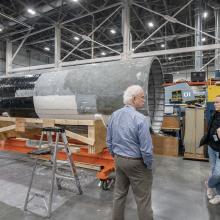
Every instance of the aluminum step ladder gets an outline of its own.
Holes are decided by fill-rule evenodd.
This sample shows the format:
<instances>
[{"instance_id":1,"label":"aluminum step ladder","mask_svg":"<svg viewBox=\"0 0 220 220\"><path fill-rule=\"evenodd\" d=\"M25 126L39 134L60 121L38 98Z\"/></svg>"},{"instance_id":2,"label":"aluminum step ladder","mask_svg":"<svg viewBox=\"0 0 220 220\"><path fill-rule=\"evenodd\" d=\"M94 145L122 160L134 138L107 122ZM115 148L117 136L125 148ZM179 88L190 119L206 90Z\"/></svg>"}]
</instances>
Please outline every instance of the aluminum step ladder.
<instances>
[{"instance_id":1,"label":"aluminum step ladder","mask_svg":"<svg viewBox=\"0 0 220 220\"><path fill-rule=\"evenodd\" d=\"M40 193L34 193L32 197L33 198L30 198L31 190L37 166L38 165L40 165L40 156L43 155L51 155L52 171L51 180L51 184L48 204L44 198L44 200L45 206L47 210L47 217L51 217L52 204L53 200L54 182L56 177L56 181L58 188L58 189L62 189L61 184L62 179L65 179L74 180L79 193L79 195L83 193L77 173L75 165L71 156L71 152L69 149L68 141L64 129L57 127L47 127L42 129L41 135L39 143L39 147L38 149L31 152L29 153L36 156L36 158L31 177L26 197L24 206L24 210L27 211L28 209L28 203L35 197L33 196L44 197L41 195L37 195ZM57 170L57 154L60 150L64 150L66 154L68 161L69 166L71 171L71 175L64 175ZM45 144L44 137L46 134L46 141L48 145L48 147L46 148L42 148L43 141ZM53 140L51 135L55 134L55 143ZM61 138L62 142L62 144L58 143L60 138Z\"/></svg>"}]
</instances>

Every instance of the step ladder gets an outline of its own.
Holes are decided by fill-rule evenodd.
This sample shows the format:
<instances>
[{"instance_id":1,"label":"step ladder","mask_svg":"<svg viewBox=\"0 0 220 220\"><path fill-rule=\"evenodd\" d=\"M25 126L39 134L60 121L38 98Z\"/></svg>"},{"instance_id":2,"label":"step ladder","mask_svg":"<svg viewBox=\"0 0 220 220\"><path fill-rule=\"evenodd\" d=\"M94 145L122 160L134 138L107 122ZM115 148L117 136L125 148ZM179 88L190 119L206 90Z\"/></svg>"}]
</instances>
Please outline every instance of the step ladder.
<instances>
[{"instance_id":1,"label":"step ladder","mask_svg":"<svg viewBox=\"0 0 220 220\"><path fill-rule=\"evenodd\" d=\"M28 209L28 204L34 197L35 196L40 197L44 197L41 195L37 195L40 193L34 193L30 199L31 190L37 166L38 165L40 165L40 156L43 155L51 155L52 171L51 180L51 184L48 204L44 198L44 200L45 206L47 210L47 217L51 217L52 204L53 200L54 182L56 177L56 181L58 189L62 189L61 184L62 180L65 179L74 180L79 193L79 195L83 193L77 173L75 165L71 156L71 152L69 149L68 141L64 129L57 127L48 127L42 129L41 135L39 143L39 147L38 149L31 152L30 153L31 155L35 155L36 159L34 165L27 193L24 206L24 210L27 211ZM66 154L68 161L69 166L71 171L71 175L64 175L57 170L57 154L60 150L64 150ZM45 135L46 137L46 141L48 145L48 147L46 148L42 148L42 144L45 143L44 138ZM53 140L53 134L55 134L55 143ZM63 143L59 143L59 142L60 137Z\"/></svg>"}]
</instances>

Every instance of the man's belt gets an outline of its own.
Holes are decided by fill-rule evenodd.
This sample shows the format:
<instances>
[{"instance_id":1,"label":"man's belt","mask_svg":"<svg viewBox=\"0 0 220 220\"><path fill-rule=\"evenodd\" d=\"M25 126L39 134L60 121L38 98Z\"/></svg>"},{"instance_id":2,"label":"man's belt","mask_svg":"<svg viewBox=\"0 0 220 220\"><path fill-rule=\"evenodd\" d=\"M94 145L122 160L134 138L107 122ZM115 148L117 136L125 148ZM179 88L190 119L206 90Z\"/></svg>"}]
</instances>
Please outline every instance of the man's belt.
<instances>
[{"instance_id":1,"label":"man's belt","mask_svg":"<svg viewBox=\"0 0 220 220\"><path fill-rule=\"evenodd\" d=\"M141 157L137 158L125 156L120 155L116 154L115 153L116 156L121 158L133 160L142 160L142 158Z\"/></svg>"}]
</instances>

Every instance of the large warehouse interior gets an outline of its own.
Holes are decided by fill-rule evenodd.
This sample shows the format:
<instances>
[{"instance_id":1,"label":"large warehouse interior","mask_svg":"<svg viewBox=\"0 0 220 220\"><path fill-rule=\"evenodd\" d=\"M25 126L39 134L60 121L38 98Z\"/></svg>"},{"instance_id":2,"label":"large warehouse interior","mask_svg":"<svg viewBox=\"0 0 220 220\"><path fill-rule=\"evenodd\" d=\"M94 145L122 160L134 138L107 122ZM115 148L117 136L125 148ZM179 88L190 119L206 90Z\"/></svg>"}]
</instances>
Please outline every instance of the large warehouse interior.
<instances>
[{"instance_id":1,"label":"large warehouse interior","mask_svg":"<svg viewBox=\"0 0 220 220\"><path fill-rule=\"evenodd\" d=\"M144 220L220 220L220 28L220 0L70 0L0 0L0 180L0 219L33 220L47 219L84 220L91 219L102 220Z\"/></svg>"}]
</instances>

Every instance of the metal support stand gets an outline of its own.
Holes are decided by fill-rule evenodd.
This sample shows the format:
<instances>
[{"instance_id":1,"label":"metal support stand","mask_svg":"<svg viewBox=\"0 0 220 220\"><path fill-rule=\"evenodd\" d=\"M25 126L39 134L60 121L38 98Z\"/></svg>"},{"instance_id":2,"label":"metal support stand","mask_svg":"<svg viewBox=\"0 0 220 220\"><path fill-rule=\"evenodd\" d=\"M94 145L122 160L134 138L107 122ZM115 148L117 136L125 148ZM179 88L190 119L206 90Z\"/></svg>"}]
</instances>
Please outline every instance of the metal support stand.
<instances>
[{"instance_id":1,"label":"metal support stand","mask_svg":"<svg viewBox=\"0 0 220 220\"><path fill-rule=\"evenodd\" d=\"M52 205L53 199L54 183L55 177L58 189L61 189L61 179L66 179L75 180L75 181L79 194L83 193L77 173L75 165L71 156L71 153L69 149L68 142L65 132L65 130L61 128L53 128L49 127L47 128L43 128L41 134L41 136L39 144L39 149L36 150L31 152L32 155L36 155L37 156L32 173L30 182L25 202L24 209L25 210L27 210L28 203L32 200L34 196L40 196L35 193L33 197L29 199L36 169L41 155L46 155L50 154L51 156L52 167L51 184L48 204L47 206L46 200L44 200L47 211L47 217L51 216ZM57 172L57 153L63 149L65 151L71 171L72 176L64 175L62 174ZM48 146L47 148L42 148L42 146L43 140L45 133L47 138ZM54 133L56 137L55 142L53 142L52 135L52 133ZM62 145L58 144L60 136L62 141Z\"/></svg>"}]
</instances>

